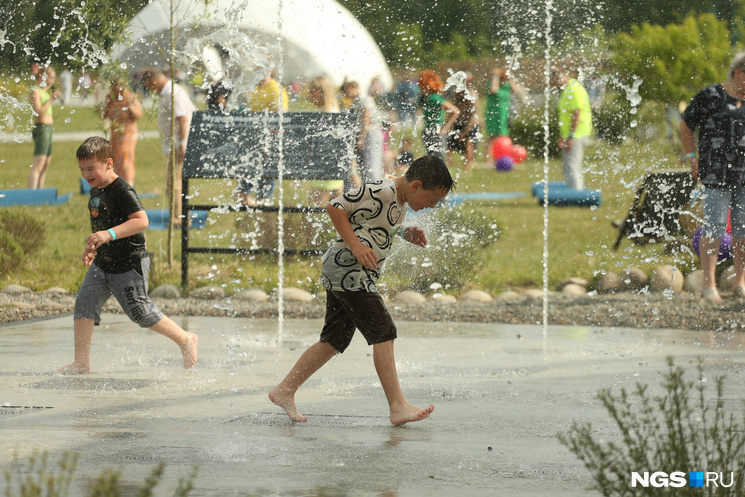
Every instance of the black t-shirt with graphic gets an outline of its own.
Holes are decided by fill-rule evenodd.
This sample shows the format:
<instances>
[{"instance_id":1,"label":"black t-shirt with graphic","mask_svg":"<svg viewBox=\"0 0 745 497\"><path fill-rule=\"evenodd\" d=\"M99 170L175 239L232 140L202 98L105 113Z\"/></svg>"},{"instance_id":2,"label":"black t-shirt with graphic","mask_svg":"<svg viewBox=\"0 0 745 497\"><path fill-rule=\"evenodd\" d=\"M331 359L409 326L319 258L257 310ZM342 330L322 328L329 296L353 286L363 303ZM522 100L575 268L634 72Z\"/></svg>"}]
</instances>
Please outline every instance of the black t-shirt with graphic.
<instances>
[{"instance_id":1,"label":"black t-shirt with graphic","mask_svg":"<svg viewBox=\"0 0 745 497\"><path fill-rule=\"evenodd\" d=\"M691 130L699 130L699 178L703 185L716 187L741 184L745 184L745 102L728 94L719 83L703 89L693 97L682 118Z\"/></svg>"},{"instance_id":2,"label":"black t-shirt with graphic","mask_svg":"<svg viewBox=\"0 0 745 497\"><path fill-rule=\"evenodd\" d=\"M134 189L121 178L117 179L105 188L92 188L90 192L89 208L92 232L103 231L121 224L127 221L129 215L144 209ZM102 245L98 248L95 262L103 271L116 274L123 273L133 269L141 271L141 261L147 254L144 234L141 232L125 238L121 238Z\"/></svg>"}]
</instances>

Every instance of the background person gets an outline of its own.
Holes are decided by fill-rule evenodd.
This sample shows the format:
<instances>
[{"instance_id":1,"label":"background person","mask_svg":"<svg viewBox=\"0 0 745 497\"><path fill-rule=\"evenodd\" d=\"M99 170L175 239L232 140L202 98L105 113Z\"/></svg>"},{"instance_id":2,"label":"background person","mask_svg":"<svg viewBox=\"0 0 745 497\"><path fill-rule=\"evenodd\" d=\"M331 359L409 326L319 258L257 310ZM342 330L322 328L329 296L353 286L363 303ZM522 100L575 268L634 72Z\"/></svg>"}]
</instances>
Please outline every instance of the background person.
<instances>
[{"instance_id":1,"label":"background person","mask_svg":"<svg viewBox=\"0 0 745 497\"><path fill-rule=\"evenodd\" d=\"M345 81L341 87L341 105L342 109L354 116L357 134L355 144L356 169L350 176L349 186L358 186L362 183L370 182L382 179L383 175L383 147L379 116L373 109L374 104L371 98L363 99L360 93L359 84L355 81Z\"/></svg>"},{"instance_id":2,"label":"background person","mask_svg":"<svg viewBox=\"0 0 745 497\"><path fill-rule=\"evenodd\" d=\"M703 298L715 302L722 302L716 284L716 268L721 238L726 230L728 216L731 212L732 245L734 260L735 275L732 285L735 295L745 298L745 156L742 144L745 137L745 53L741 53L734 58L729 69L727 81L706 87L694 96L682 116L680 135L686 159L690 164L693 177L705 186L703 197L704 207L703 231L699 243L699 255L704 276ZM698 158L696 154L693 133L698 129Z\"/></svg>"},{"instance_id":3,"label":"background person","mask_svg":"<svg viewBox=\"0 0 745 497\"><path fill-rule=\"evenodd\" d=\"M553 87L561 89L558 105L558 114L560 137L557 144L562 151L562 170L564 178L569 188L577 190L584 190L585 186L582 168L585 147L589 142L592 131L592 118L589 97L587 92L580 82L567 76L562 70L552 69L550 76L550 82Z\"/></svg>"},{"instance_id":4,"label":"background person","mask_svg":"<svg viewBox=\"0 0 745 497\"><path fill-rule=\"evenodd\" d=\"M259 83L250 91L242 93L239 98L242 103L238 111L263 112L287 112L289 108L289 97L285 88L273 77L274 69L270 69ZM242 198L244 205L251 206L257 205L258 202L272 197L276 184L276 180L260 178L256 179L255 184L252 180L241 178L238 183L237 192Z\"/></svg>"},{"instance_id":5,"label":"background person","mask_svg":"<svg viewBox=\"0 0 745 497\"><path fill-rule=\"evenodd\" d=\"M465 80L465 85L456 89L451 99L452 103L458 108L459 112L452 129L448 135L447 144L449 151L455 151L463 153L465 157L464 166L464 171L469 172L473 167L475 160L475 151L477 146L479 130L479 121L477 109L478 105L478 94L473 88L473 75L468 71Z\"/></svg>"},{"instance_id":6,"label":"background person","mask_svg":"<svg viewBox=\"0 0 745 497\"><path fill-rule=\"evenodd\" d=\"M322 112L329 113L340 113L340 108L333 85L328 78L321 76L311 80L308 87L308 100ZM343 191L344 185L344 180L313 180L311 183L310 197L312 202L316 205L325 206L332 197L340 195Z\"/></svg>"},{"instance_id":7,"label":"background person","mask_svg":"<svg viewBox=\"0 0 745 497\"><path fill-rule=\"evenodd\" d=\"M115 78L110 85L110 90L106 97L102 113L104 119L108 121L110 132L110 139L114 155L114 170L116 174L133 187L135 186L135 152L138 136L138 127L137 122L142 116L143 112L139 99L126 85L121 78Z\"/></svg>"},{"instance_id":8,"label":"background person","mask_svg":"<svg viewBox=\"0 0 745 497\"><path fill-rule=\"evenodd\" d=\"M72 97L73 83L74 77L72 73L66 66L63 71L60 75L60 82L62 95L61 98L63 104L68 105L72 102Z\"/></svg>"},{"instance_id":9,"label":"background person","mask_svg":"<svg viewBox=\"0 0 745 497\"><path fill-rule=\"evenodd\" d=\"M162 150L169 158L167 169L166 189L170 196L173 191L172 205L174 206L172 214L173 218L172 222L176 225L181 225L182 203L182 172L192 116L196 109L187 92L180 84L173 82L161 71L157 69L151 68L143 71L140 78L143 87L159 95L158 112L158 124L162 137ZM175 135L171 135L171 117L172 113L171 98L173 92L173 113L175 121ZM175 141L175 157L171 157L172 141ZM172 167L175 162L175 168L172 175ZM173 188L170 187L173 180Z\"/></svg>"},{"instance_id":10,"label":"background person","mask_svg":"<svg viewBox=\"0 0 745 497\"><path fill-rule=\"evenodd\" d=\"M446 138L453 126L460 113L459 109L452 103L444 99L439 93L443 90L444 85L438 75L433 70L425 70L420 73L418 84L421 93L419 105L422 109L424 120L424 129L422 133L422 138L427 155L434 156L444 159L446 147Z\"/></svg>"},{"instance_id":11,"label":"background person","mask_svg":"<svg viewBox=\"0 0 745 497\"><path fill-rule=\"evenodd\" d=\"M43 69L39 69L35 76L35 83L30 92L30 96L33 113L33 119L34 127L32 131L32 136L34 144L34 150L32 166L28 176L28 189L38 189L44 187L46 173L51 163L52 154L53 126L53 112L52 105L55 100L61 98L61 92L53 87L57 74L51 66Z\"/></svg>"},{"instance_id":12,"label":"background person","mask_svg":"<svg viewBox=\"0 0 745 497\"><path fill-rule=\"evenodd\" d=\"M493 68L487 89L485 111L484 115L487 135L487 150L491 150L491 144L498 136L510 136L510 118L513 92L518 94L521 90L514 82L505 68Z\"/></svg>"},{"instance_id":13,"label":"background person","mask_svg":"<svg viewBox=\"0 0 745 497\"><path fill-rule=\"evenodd\" d=\"M207 108L209 111L227 113L228 100L232 92L232 89L226 86L221 80L211 85L207 92Z\"/></svg>"}]
</instances>

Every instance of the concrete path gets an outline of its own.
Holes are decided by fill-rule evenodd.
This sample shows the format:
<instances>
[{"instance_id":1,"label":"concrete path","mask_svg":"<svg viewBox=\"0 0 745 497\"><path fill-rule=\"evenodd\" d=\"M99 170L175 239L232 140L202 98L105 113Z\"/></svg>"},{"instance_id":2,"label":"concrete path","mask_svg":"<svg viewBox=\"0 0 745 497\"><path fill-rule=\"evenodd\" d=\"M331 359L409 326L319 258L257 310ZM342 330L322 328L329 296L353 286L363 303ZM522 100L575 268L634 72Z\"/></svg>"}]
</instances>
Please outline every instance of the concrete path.
<instances>
[{"instance_id":1,"label":"concrete path","mask_svg":"<svg viewBox=\"0 0 745 497\"><path fill-rule=\"evenodd\" d=\"M612 438L609 419L594 397L600 387L631 387L639 381L657 388L669 354L694 374L695 357L703 356L710 373L726 372L729 385L741 385L744 379L743 334L550 327L545 337L541 327L492 325L400 322L396 351L400 379L407 399L417 406L436 405L430 419L396 428L389 424L384 397L374 371L370 349L358 335L347 352L331 361L298 392L298 408L310 417L308 423L293 423L267 399L267 391L286 374L303 349L315 341L322 322L315 320L286 320L281 344L278 340L278 323L273 320L176 317L177 323L200 336L199 362L192 371L183 371L178 347L156 333L138 329L121 315L105 315L93 341L93 373L74 377L49 376L48 372L72 361L72 317L0 327L0 467L4 469L38 451L48 451L54 461L67 449L81 454L71 495L81 495L105 466L118 470L131 492L161 460L168 465L158 495L171 495L179 479L199 467L192 496L450 496L596 496L582 463L557 441L557 433L566 431L574 419L588 421Z\"/></svg>"}]
</instances>

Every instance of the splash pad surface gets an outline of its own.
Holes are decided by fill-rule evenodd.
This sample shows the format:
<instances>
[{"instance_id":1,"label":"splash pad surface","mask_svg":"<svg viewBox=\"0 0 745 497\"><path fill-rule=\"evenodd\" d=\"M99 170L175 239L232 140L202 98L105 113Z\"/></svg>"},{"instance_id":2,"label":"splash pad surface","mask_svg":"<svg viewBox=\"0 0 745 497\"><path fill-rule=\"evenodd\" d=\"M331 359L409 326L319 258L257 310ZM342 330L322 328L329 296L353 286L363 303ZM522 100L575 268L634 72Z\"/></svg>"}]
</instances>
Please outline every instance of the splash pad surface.
<instances>
[{"instance_id":1,"label":"splash pad surface","mask_svg":"<svg viewBox=\"0 0 745 497\"><path fill-rule=\"evenodd\" d=\"M550 326L545 336L541 327L491 324L400 322L396 351L400 380L407 399L415 405L436 404L430 419L397 428L390 425L383 394L373 368L372 351L358 335L346 353L332 360L297 393L298 408L309 417L308 423L292 423L265 395L287 372L303 350L317 339L321 320L285 320L282 344L277 342L277 320L191 317L176 317L178 324L200 336L199 362L193 370L184 372L177 347L149 330L139 330L122 315L106 314L94 337L92 356L94 373L77 376L50 376L48 372L72 361L72 319L68 317L4 326L0 358L0 465L8 469L15 458L24 459L36 450L49 451L53 461L67 450L81 453L74 487L85 489L106 466L122 472L121 482L136 488L160 461L167 464L159 495L170 495L179 480L198 468L193 495L288 495L441 496L464 495L563 496L600 495L588 488L591 479L579 460L558 442L555 434L566 431L573 420L589 421L598 429L612 437L611 422L594 397L599 388L631 388L638 381L657 389L668 354L691 372L698 356L705 359L707 373L726 373L728 385L743 384L742 351L744 340L742 334Z\"/></svg>"}]
</instances>

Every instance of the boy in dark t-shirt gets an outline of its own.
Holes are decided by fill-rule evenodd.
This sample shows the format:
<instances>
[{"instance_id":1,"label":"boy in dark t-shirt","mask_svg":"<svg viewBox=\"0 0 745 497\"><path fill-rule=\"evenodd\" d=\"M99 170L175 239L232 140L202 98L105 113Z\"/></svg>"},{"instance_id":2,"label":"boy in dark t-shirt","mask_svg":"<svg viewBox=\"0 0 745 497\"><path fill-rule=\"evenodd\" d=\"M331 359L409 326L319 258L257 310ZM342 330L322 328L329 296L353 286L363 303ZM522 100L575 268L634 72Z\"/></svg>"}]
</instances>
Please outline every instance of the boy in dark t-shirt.
<instances>
[{"instance_id":1,"label":"boy in dark t-shirt","mask_svg":"<svg viewBox=\"0 0 745 497\"><path fill-rule=\"evenodd\" d=\"M75 350L73 363L58 369L54 373L69 374L90 372L90 352L94 327L99 324L102 306L113 293L128 317L142 327L147 327L171 339L178 344L181 350L185 369L191 368L197 361L197 335L186 332L172 320L164 315L149 298L147 278L150 262L145 245L144 229L148 227L148 218L135 191L113 172L113 149L108 141L99 137L90 137L77 150L76 156L82 177L91 185L90 199L88 204L92 234L88 236L82 258L84 264L89 267L77 296L74 314L74 344Z\"/></svg>"}]
</instances>

